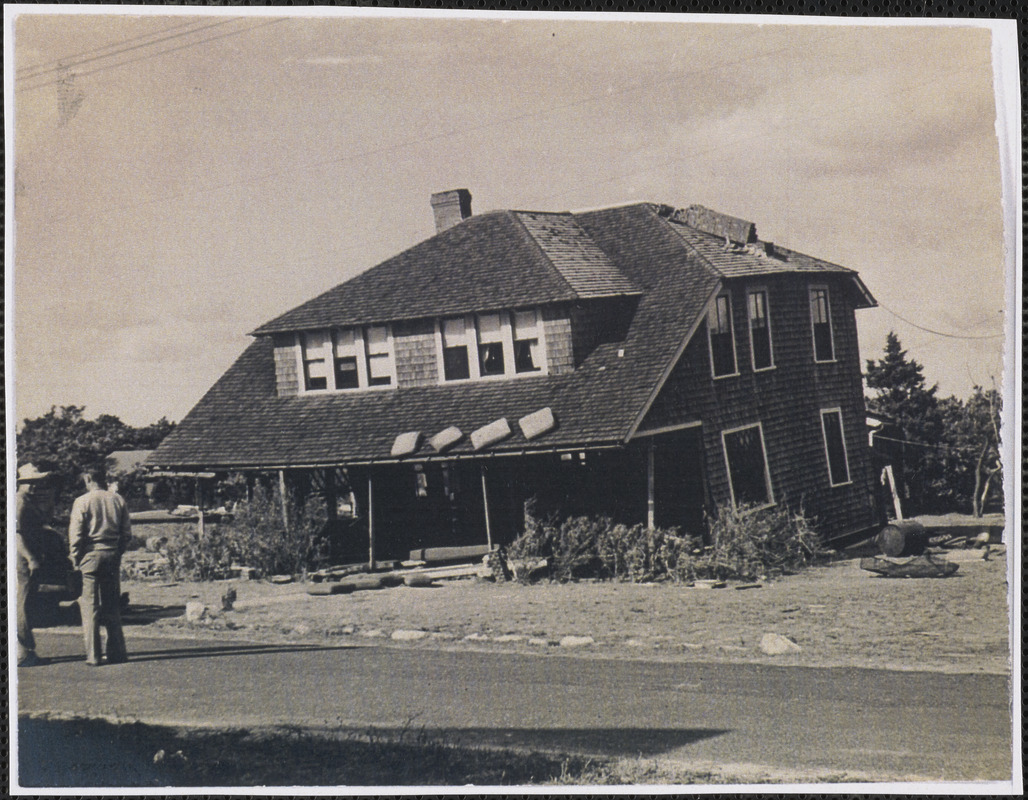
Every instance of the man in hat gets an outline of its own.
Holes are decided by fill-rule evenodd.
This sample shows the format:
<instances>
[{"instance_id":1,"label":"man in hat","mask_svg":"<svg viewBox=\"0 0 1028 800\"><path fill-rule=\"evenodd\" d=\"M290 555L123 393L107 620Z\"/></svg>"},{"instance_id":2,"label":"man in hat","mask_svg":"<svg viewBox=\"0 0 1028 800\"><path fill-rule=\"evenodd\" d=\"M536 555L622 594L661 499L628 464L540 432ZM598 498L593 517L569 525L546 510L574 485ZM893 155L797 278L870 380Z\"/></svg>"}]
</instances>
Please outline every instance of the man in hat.
<instances>
[{"instance_id":1,"label":"man in hat","mask_svg":"<svg viewBox=\"0 0 1028 800\"><path fill-rule=\"evenodd\" d=\"M70 517L69 538L72 560L82 574L83 584L80 602L87 663L93 666L101 665L101 649L100 624L107 628L106 656L108 664L121 663L128 660L120 615L120 579L121 557L127 548L131 537L129 514L124 500L119 494L107 490L103 470L92 467L81 475L87 492L74 501Z\"/></svg>"},{"instance_id":2,"label":"man in hat","mask_svg":"<svg viewBox=\"0 0 1028 800\"><path fill-rule=\"evenodd\" d=\"M30 667L45 663L35 652L35 642L29 613L33 598L37 591L39 571L44 554L44 527L47 520L43 502L50 473L40 471L36 465L29 463L19 467L17 478L16 513L17 633L17 666Z\"/></svg>"}]
</instances>

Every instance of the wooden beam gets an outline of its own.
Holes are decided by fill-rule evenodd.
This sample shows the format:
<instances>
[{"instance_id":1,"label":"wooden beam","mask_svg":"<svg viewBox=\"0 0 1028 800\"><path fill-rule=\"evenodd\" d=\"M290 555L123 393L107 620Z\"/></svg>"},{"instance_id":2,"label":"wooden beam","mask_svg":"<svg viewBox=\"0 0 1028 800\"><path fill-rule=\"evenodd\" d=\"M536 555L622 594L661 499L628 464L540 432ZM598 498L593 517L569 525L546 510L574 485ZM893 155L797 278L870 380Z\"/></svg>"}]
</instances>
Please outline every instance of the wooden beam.
<instances>
[{"instance_id":1,"label":"wooden beam","mask_svg":"<svg viewBox=\"0 0 1028 800\"><path fill-rule=\"evenodd\" d=\"M279 486L281 502L281 512L284 527L288 530L289 526L289 521L287 503L287 488L284 468L278 471Z\"/></svg>"},{"instance_id":2,"label":"wooden beam","mask_svg":"<svg viewBox=\"0 0 1028 800\"><path fill-rule=\"evenodd\" d=\"M652 440L648 444L647 451L647 527L651 529L655 528L655 494L654 490L655 482L655 446Z\"/></svg>"},{"instance_id":3,"label":"wooden beam","mask_svg":"<svg viewBox=\"0 0 1028 800\"><path fill-rule=\"evenodd\" d=\"M486 467L482 464L481 471L481 480L483 496L484 513L487 544L491 549L492 545L489 508L487 490Z\"/></svg>"},{"instance_id":4,"label":"wooden beam","mask_svg":"<svg viewBox=\"0 0 1028 800\"><path fill-rule=\"evenodd\" d=\"M375 566L375 550L374 527L373 500L373 487L371 470L368 471L368 506L367 510L368 526L369 548L369 565L372 570Z\"/></svg>"}]
</instances>

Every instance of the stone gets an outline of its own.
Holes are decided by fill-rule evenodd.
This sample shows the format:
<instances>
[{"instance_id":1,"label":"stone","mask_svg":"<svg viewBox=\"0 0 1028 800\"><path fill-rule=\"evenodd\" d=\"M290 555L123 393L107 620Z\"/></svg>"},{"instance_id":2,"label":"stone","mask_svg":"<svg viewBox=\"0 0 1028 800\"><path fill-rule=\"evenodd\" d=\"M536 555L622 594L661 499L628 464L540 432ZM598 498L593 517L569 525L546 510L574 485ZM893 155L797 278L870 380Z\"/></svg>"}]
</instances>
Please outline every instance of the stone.
<instances>
[{"instance_id":1,"label":"stone","mask_svg":"<svg viewBox=\"0 0 1028 800\"><path fill-rule=\"evenodd\" d=\"M490 637L484 634L480 633L472 633L465 636L464 639L466 641L477 642L481 642L488 641Z\"/></svg>"},{"instance_id":2,"label":"stone","mask_svg":"<svg viewBox=\"0 0 1028 800\"><path fill-rule=\"evenodd\" d=\"M518 634L506 634L494 637L494 641L501 643L519 642L524 640L525 636Z\"/></svg>"},{"instance_id":3,"label":"stone","mask_svg":"<svg viewBox=\"0 0 1028 800\"><path fill-rule=\"evenodd\" d=\"M796 652L800 652L802 648L788 637L774 633L767 633L762 636L759 647L765 654L772 655L779 655Z\"/></svg>"},{"instance_id":4,"label":"stone","mask_svg":"<svg viewBox=\"0 0 1028 800\"><path fill-rule=\"evenodd\" d=\"M206 606L201 602L197 600L191 600L186 603L185 610L185 617L186 621L192 623L199 622L207 618L208 614Z\"/></svg>"},{"instance_id":5,"label":"stone","mask_svg":"<svg viewBox=\"0 0 1028 800\"><path fill-rule=\"evenodd\" d=\"M424 588L433 586L433 579L431 576L415 573L410 573L405 576L403 580L404 584L409 587Z\"/></svg>"},{"instance_id":6,"label":"stone","mask_svg":"<svg viewBox=\"0 0 1028 800\"><path fill-rule=\"evenodd\" d=\"M360 635L367 638L385 638L386 634L379 629L369 629L371 630L361 631Z\"/></svg>"},{"instance_id":7,"label":"stone","mask_svg":"<svg viewBox=\"0 0 1028 800\"><path fill-rule=\"evenodd\" d=\"M393 631L390 638L395 641L414 641L427 637L429 632L422 630L404 630L402 629Z\"/></svg>"},{"instance_id":8,"label":"stone","mask_svg":"<svg viewBox=\"0 0 1028 800\"><path fill-rule=\"evenodd\" d=\"M548 639L542 638L538 638L534 637L528 639L528 644L538 646L550 646L552 643Z\"/></svg>"},{"instance_id":9,"label":"stone","mask_svg":"<svg viewBox=\"0 0 1028 800\"><path fill-rule=\"evenodd\" d=\"M563 647L580 647L595 644L595 640L590 636L583 636L569 635L560 639L559 644Z\"/></svg>"},{"instance_id":10,"label":"stone","mask_svg":"<svg viewBox=\"0 0 1028 800\"><path fill-rule=\"evenodd\" d=\"M152 553L158 553L163 549L168 540L168 536L157 535L153 535L146 538L145 543L145 550Z\"/></svg>"},{"instance_id":11,"label":"stone","mask_svg":"<svg viewBox=\"0 0 1028 800\"><path fill-rule=\"evenodd\" d=\"M271 583L276 584L287 584L293 582L293 576L289 575L275 575L270 578Z\"/></svg>"}]
</instances>

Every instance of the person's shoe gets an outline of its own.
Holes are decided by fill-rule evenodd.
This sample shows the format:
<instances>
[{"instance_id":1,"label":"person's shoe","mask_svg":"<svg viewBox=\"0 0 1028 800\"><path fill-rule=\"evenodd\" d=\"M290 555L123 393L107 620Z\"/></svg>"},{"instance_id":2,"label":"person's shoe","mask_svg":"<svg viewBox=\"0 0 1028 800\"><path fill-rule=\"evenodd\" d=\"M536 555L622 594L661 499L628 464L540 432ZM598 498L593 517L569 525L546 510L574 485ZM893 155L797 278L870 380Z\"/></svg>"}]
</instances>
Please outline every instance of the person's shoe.
<instances>
[{"instance_id":1,"label":"person's shoe","mask_svg":"<svg viewBox=\"0 0 1028 800\"><path fill-rule=\"evenodd\" d=\"M115 657L113 658L108 655L106 663L111 664L120 664L128 662L127 656Z\"/></svg>"},{"instance_id":2,"label":"person's shoe","mask_svg":"<svg viewBox=\"0 0 1028 800\"><path fill-rule=\"evenodd\" d=\"M39 657L33 652L28 654L17 663L17 667L31 667L43 665L49 662L47 659Z\"/></svg>"},{"instance_id":3,"label":"person's shoe","mask_svg":"<svg viewBox=\"0 0 1028 800\"><path fill-rule=\"evenodd\" d=\"M86 659L86 664L90 666L97 667L101 666L102 661L98 660L94 660Z\"/></svg>"}]
</instances>

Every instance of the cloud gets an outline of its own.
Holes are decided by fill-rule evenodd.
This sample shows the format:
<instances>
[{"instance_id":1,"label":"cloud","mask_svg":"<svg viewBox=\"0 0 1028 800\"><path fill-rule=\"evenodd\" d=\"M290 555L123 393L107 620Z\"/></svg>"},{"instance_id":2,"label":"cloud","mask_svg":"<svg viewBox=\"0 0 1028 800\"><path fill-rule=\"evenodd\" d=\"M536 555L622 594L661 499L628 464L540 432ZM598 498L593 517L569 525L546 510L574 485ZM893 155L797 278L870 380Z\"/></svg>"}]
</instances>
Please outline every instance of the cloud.
<instances>
[{"instance_id":1,"label":"cloud","mask_svg":"<svg viewBox=\"0 0 1028 800\"><path fill-rule=\"evenodd\" d=\"M317 66L347 66L383 63L383 57L371 54L352 56L327 56L300 58L289 56L283 60L283 64L299 64Z\"/></svg>"}]
</instances>

